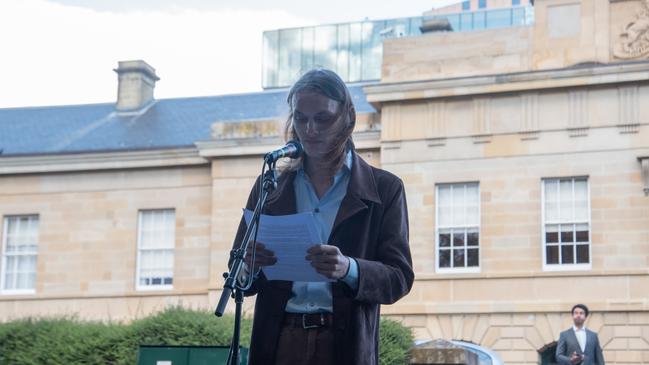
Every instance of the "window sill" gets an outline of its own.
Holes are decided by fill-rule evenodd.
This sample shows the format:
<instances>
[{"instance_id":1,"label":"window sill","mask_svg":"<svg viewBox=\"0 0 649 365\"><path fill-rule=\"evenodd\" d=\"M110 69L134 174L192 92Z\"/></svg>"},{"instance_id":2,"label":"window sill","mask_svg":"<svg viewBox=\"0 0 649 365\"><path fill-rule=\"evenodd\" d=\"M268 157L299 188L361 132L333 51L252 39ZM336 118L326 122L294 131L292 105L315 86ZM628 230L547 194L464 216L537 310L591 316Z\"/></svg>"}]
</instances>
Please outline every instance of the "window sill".
<instances>
[{"instance_id":1,"label":"window sill","mask_svg":"<svg viewBox=\"0 0 649 365\"><path fill-rule=\"evenodd\" d=\"M21 290L2 290L0 291L0 295L5 296L13 295L17 296L24 295L32 295L36 294L36 293L35 289L25 289Z\"/></svg>"},{"instance_id":2,"label":"window sill","mask_svg":"<svg viewBox=\"0 0 649 365\"><path fill-rule=\"evenodd\" d=\"M480 267L472 267L470 268L437 268L436 271L437 274L445 275L448 274L478 274L481 272Z\"/></svg>"},{"instance_id":3,"label":"window sill","mask_svg":"<svg viewBox=\"0 0 649 365\"><path fill-rule=\"evenodd\" d=\"M173 285L152 285L150 286L136 286L136 291L148 291L146 292L153 291L169 291L173 290Z\"/></svg>"},{"instance_id":4,"label":"window sill","mask_svg":"<svg viewBox=\"0 0 649 365\"><path fill-rule=\"evenodd\" d=\"M507 272L497 273L499 272L459 273L454 272L436 273L431 272L416 274L415 280L457 280L480 279L505 279L528 278L570 277L599 277L622 276L645 276L649 275L649 269L633 269L629 270L567 270L543 271Z\"/></svg>"},{"instance_id":5,"label":"window sill","mask_svg":"<svg viewBox=\"0 0 649 365\"><path fill-rule=\"evenodd\" d=\"M6 295L0 294L0 302L30 300L40 301L59 300L68 300L72 299L77 300L100 299L119 299L155 297L171 297L194 296L203 296L208 295L208 289L191 289L187 290L143 290L139 291L135 290L130 292L106 294L69 293L61 294L52 294L34 293L31 295Z\"/></svg>"},{"instance_id":6,"label":"window sill","mask_svg":"<svg viewBox=\"0 0 649 365\"><path fill-rule=\"evenodd\" d=\"M543 272L560 272L581 271L587 271L592 270L592 264L552 264L548 265L543 265Z\"/></svg>"}]
</instances>

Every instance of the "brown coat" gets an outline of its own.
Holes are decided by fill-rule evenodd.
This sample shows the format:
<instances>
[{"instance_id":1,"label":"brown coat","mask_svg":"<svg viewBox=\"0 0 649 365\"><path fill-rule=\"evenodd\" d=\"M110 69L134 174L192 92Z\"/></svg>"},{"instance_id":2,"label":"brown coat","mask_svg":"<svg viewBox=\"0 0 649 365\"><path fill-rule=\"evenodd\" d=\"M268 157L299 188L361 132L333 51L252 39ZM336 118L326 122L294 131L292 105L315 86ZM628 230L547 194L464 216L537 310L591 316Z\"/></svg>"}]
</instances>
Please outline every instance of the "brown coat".
<instances>
[{"instance_id":1,"label":"brown coat","mask_svg":"<svg viewBox=\"0 0 649 365\"><path fill-rule=\"evenodd\" d=\"M380 304L392 304L409 292L413 283L414 277L408 241L408 218L405 194L402 181L391 173L370 166L354 152L350 183L335 219L328 243L339 247L343 254L357 259L359 271L359 288L355 293L343 282L332 283L333 306L337 364L378 364L378 349ZM269 281L261 274L247 295L257 294L249 358L249 364L273 364L285 307L291 295L292 281ZM282 215L297 213L293 183L295 172L281 175L277 189L269 195L263 214ZM258 194L259 178L249 197L247 208L253 210ZM235 242L240 242L245 231L245 224L242 218Z\"/></svg>"}]
</instances>

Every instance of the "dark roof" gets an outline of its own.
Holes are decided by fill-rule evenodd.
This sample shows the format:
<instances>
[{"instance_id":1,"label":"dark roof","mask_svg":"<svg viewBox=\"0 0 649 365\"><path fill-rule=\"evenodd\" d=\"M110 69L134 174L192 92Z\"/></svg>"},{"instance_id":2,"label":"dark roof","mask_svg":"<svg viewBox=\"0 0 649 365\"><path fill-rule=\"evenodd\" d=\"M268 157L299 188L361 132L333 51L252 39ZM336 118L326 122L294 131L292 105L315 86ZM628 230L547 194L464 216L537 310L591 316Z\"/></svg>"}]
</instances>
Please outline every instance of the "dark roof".
<instances>
[{"instance_id":1,"label":"dark roof","mask_svg":"<svg viewBox=\"0 0 649 365\"><path fill-rule=\"evenodd\" d=\"M285 98L288 90L282 89L253 93L216 96L166 99L156 100L150 108L140 115L118 115L115 111L115 103L62 106L16 108L0 109L0 156L15 155L49 154L157 149L193 146L194 142L210 140L210 128L213 123L220 121L234 122L248 120L261 120L276 119L287 113ZM358 113L375 112L374 108L367 102L361 85L349 86Z\"/></svg>"}]
</instances>

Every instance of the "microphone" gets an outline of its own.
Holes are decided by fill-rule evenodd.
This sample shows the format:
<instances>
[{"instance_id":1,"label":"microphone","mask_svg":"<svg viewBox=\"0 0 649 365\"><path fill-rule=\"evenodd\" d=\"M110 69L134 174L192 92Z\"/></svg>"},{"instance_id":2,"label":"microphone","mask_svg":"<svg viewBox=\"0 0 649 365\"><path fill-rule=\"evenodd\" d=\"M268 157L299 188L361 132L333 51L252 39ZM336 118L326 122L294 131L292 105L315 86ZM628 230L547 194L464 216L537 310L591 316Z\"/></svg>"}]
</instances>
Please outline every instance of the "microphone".
<instances>
[{"instance_id":1,"label":"microphone","mask_svg":"<svg viewBox=\"0 0 649 365\"><path fill-rule=\"evenodd\" d=\"M276 162L279 158L286 157L294 159L298 158L302 155L303 151L303 147L299 142L295 140L291 140L283 147L275 150L268 153L264 156L264 160L268 163Z\"/></svg>"}]
</instances>

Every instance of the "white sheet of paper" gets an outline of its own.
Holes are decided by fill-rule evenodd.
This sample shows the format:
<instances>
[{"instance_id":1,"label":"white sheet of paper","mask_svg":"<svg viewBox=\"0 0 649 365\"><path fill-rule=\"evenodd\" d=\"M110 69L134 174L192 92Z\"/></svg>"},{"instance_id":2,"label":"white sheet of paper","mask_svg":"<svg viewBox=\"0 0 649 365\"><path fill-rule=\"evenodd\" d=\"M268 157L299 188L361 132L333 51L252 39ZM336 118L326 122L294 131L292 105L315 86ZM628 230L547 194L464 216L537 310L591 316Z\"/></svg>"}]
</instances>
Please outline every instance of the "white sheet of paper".
<instances>
[{"instance_id":1,"label":"white sheet of paper","mask_svg":"<svg viewBox=\"0 0 649 365\"><path fill-rule=\"evenodd\" d=\"M305 258L307 249L315 244L319 245L314 217L312 213L300 213L291 215L277 216L261 215L257 241L262 243L276 255L277 261L274 265L263 267L263 271L268 280L280 280L310 282L318 282L335 281L318 273ZM244 217L248 225L254 213L249 210L244 210Z\"/></svg>"}]
</instances>

